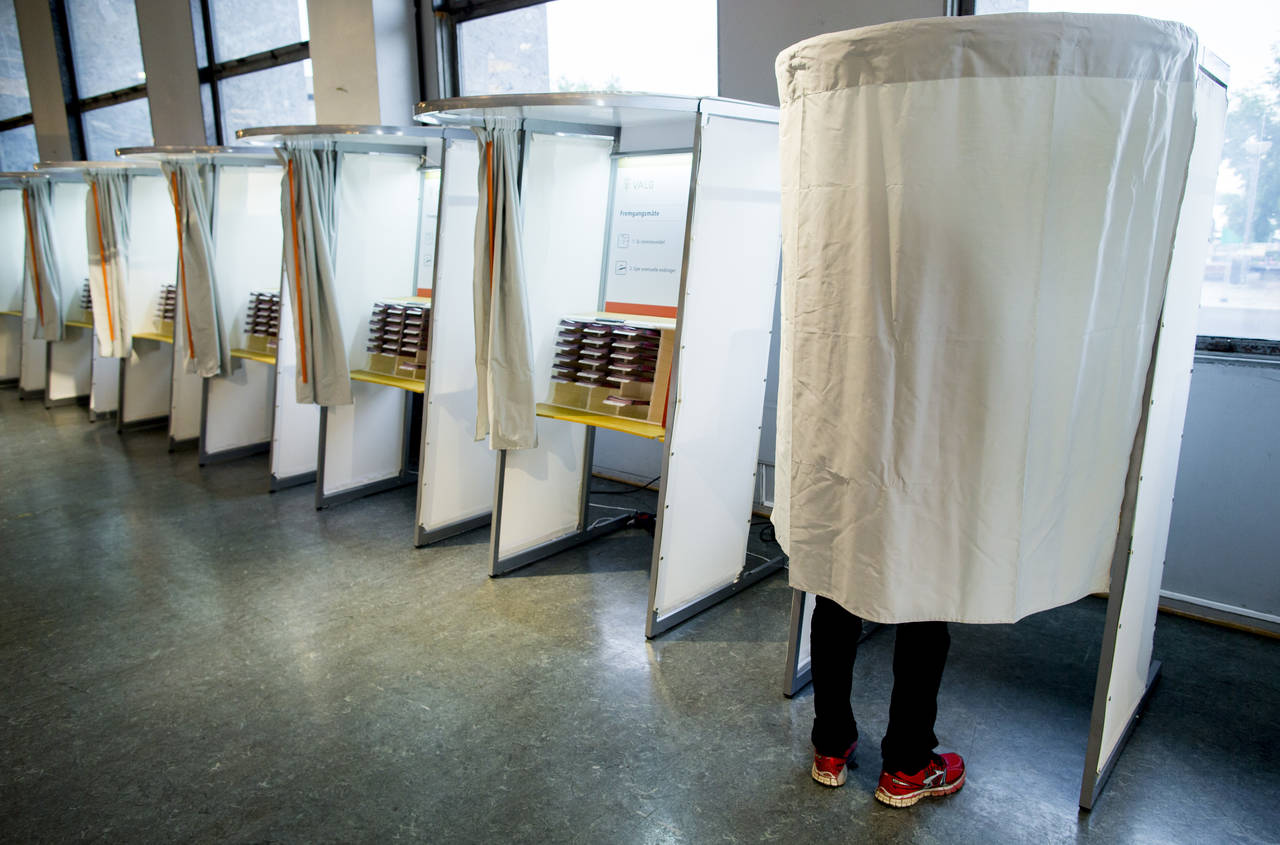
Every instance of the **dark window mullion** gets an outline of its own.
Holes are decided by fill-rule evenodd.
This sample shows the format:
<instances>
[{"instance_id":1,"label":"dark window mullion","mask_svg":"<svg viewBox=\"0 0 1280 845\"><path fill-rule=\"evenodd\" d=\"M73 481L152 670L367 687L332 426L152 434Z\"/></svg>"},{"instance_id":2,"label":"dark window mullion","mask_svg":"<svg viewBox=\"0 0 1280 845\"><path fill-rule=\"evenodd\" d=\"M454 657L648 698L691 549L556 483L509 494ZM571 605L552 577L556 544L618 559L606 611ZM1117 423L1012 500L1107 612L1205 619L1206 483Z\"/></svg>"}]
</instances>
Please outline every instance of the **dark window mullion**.
<instances>
[{"instance_id":1,"label":"dark window mullion","mask_svg":"<svg viewBox=\"0 0 1280 845\"><path fill-rule=\"evenodd\" d=\"M210 86L214 128L215 134L214 143L220 146L225 143L223 127L221 98L217 78L213 78L212 69L216 64L217 57L214 50L214 43L213 24L209 0L200 0L200 4L203 26L206 54L210 63L209 67L201 69L200 77L203 82L207 72L210 77L207 81Z\"/></svg>"},{"instance_id":2,"label":"dark window mullion","mask_svg":"<svg viewBox=\"0 0 1280 845\"><path fill-rule=\"evenodd\" d=\"M50 4L63 87L72 159L86 160L83 123L81 117L81 106L70 39L68 19L64 0L51 0Z\"/></svg>"},{"instance_id":3,"label":"dark window mullion","mask_svg":"<svg viewBox=\"0 0 1280 845\"><path fill-rule=\"evenodd\" d=\"M0 133L30 125L34 125L33 115L28 113L5 119L0 120Z\"/></svg>"}]
</instances>

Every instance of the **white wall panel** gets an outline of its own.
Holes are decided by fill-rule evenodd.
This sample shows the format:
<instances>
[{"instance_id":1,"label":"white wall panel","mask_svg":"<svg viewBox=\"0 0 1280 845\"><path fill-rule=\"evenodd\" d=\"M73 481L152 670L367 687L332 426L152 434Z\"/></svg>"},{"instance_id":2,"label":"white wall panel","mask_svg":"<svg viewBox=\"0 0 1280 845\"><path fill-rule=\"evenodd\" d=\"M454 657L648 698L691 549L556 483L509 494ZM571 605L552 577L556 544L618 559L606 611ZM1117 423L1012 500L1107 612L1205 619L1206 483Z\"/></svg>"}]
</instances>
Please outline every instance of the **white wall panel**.
<instances>
[{"instance_id":1,"label":"white wall panel","mask_svg":"<svg viewBox=\"0 0 1280 845\"><path fill-rule=\"evenodd\" d=\"M675 377L676 395L668 442L666 493L656 577L655 610L663 616L734 581L744 566L754 487L761 414L777 278L780 241L777 126L715 117L703 121L687 278L683 290Z\"/></svg>"}]
</instances>

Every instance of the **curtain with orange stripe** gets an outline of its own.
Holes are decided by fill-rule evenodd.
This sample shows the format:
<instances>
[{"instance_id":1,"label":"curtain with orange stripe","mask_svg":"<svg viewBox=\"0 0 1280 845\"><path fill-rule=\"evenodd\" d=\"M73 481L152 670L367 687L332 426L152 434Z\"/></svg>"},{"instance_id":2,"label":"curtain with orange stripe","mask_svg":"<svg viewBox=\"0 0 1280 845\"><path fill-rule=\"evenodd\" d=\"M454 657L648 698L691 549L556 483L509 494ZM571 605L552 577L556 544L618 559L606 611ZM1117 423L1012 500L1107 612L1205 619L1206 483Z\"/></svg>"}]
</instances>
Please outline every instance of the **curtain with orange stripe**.
<instances>
[{"instance_id":1,"label":"curtain with orange stripe","mask_svg":"<svg viewBox=\"0 0 1280 845\"><path fill-rule=\"evenodd\" d=\"M36 327L34 337L48 341L59 341L63 339L64 327L61 298L62 284L52 242L53 222L52 197L52 184L49 179L34 176L28 178L23 187L23 209L26 234L25 283L35 304Z\"/></svg>"},{"instance_id":2,"label":"curtain with orange stripe","mask_svg":"<svg viewBox=\"0 0 1280 845\"><path fill-rule=\"evenodd\" d=\"M475 128L480 149L479 188L479 207L476 219L474 277L474 307L478 393L476 441L488 436L491 449L529 449L538 446L532 366L533 359L523 257L519 176L522 131L518 120L510 118L489 118L484 128Z\"/></svg>"},{"instance_id":3,"label":"curtain with orange stripe","mask_svg":"<svg viewBox=\"0 0 1280 845\"><path fill-rule=\"evenodd\" d=\"M128 358L132 346L127 307L127 266L130 181L126 174L116 171L86 171L85 178L90 187L86 200L86 225L90 289L93 309L95 331L100 357Z\"/></svg>"},{"instance_id":4,"label":"curtain with orange stripe","mask_svg":"<svg viewBox=\"0 0 1280 845\"><path fill-rule=\"evenodd\" d=\"M161 166L170 188L170 197L174 205L178 244L178 265L177 269L178 309L175 322L175 344L186 372L208 377L231 371L229 350L224 342L214 267L211 221L211 189L214 174L212 163L184 160L166 160Z\"/></svg>"},{"instance_id":5,"label":"curtain with orange stripe","mask_svg":"<svg viewBox=\"0 0 1280 845\"><path fill-rule=\"evenodd\" d=\"M297 355L296 393L297 403L330 406L353 404L348 359L335 297L334 243L336 222L337 154L332 142L290 141L277 153L286 168L281 191L281 206L284 235L283 261Z\"/></svg>"}]
</instances>

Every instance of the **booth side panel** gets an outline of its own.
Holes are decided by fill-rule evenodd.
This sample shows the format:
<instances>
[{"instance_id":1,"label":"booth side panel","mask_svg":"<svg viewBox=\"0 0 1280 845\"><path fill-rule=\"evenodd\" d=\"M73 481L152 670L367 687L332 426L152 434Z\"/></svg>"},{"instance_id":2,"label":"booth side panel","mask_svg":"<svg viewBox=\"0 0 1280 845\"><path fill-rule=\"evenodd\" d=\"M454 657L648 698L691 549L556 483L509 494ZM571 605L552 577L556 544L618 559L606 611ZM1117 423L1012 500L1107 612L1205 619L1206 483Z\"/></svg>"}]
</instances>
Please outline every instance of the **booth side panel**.
<instances>
[{"instance_id":1,"label":"booth side panel","mask_svg":"<svg viewBox=\"0 0 1280 845\"><path fill-rule=\"evenodd\" d=\"M96 341L91 341L92 352L90 400L90 411L94 416L107 414L117 411L119 392L120 361L116 358L104 358L99 355L99 349Z\"/></svg>"},{"instance_id":2,"label":"booth side panel","mask_svg":"<svg viewBox=\"0 0 1280 845\"><path fill-rule=\"evenodd\" d=\"M9 314L0 314L0 381L10 381L18 378L20 374L22 341L22 317Z\"/></svg>"},{"instance_id":3,"label":"booth side panel","mask_svg":"<svg viewBox=\"0 0 1280 845\"><path fill-rule=\"evenodd\" d=\"M473 303L474 229L478 201L477 190L478 153L474 142L453 141L446 152L438 256L433 287L430 347L431 351L424 416L418 523L427 532L490 512L492 508L495 454L484 440L475 441L477 397Z\"/></svg>"},{"instance_id":4,"label":"booth side panel","mask_svg":"<svg viewBox=\"0 0 1280 845\"><path fill-rule=\"evenodd\" d=\"M213 225L215 269L224 346L229 349L246 347L247 313L252 293L274 290L278 287L281 268L282 224L280 209L280 182L283 171L280 167L221 166L218 174ZM230 372L209 380L206 402L202 450L207 455L267 442L271 437L272 393L272 370L260 362L232 358Z\"/></svg>"},{"instance_id":5,"label":"booth side panel","mask_svg":"<svg viewBox=\"0 0 1280 845\"><path fill-rule=\"evenodd\" d=\"M37 325L37 310L28 285L27 285L26 304L23 310L20 361L20 389L25 392L32 392L36 393L44 391L46 384L46 341L34 338Z\"/></svg>"},{"instance_id":6,"label":"booth side panel","mask_svg":"<svg viewBox=\"0 0 1280 845\"><path fill-rule=\"evenodd\" d=\"M608 204L612 141L532 134L527 136L522 189L526 286L534 360L533 374L535 398L544 397L548 391L558 322L565 314L597 310L600 292L600 273ZM498 556L505 556L574 532L579 524L585 460L586 432L584 426L545 419L538 419L538 448L507 452L502 482Z\"/></svg>"},{"instance_id":7,"label":"booth side panel","mask_svg":"<svg viewBox=\"0 0 1280 845\"><path fill-rule=\"evenodd\" d=\"M655 612L662 617L718 589L733 584L744 567L752 508L762 409L780 252L780 202L777 159L777 126L715 117L703 120L686 281L682 293L673 424L669 428L666 492L656 570Z\"/></svg>"},{"instance_id":8,"label":"booth side panel","mask_svg":"<svg viewBox=\"0 0 1280 845\"><path fill-rule=\"evenodd\" d=\"M66 326L64 330L64 340L48 345L48 375L46 399L51 402L69 400L90 395L93 346L92 331L80 327Z\"/></svg>"},{"instance_id":9,"label":"booth side panel","mask_svg":"<svg viewBox=\"0 0 1280 845\"><path fill-rule=\"evenodd\" d=\"M0 190L0 311L9 313L0 314L0 382L19 378L21 356L25 242L21 190L12 188Z\"/></svg>"},{"instance_id":10,"label":"booth side panel","mask_svg":"<svg viewBox=\"0 0 1280 845\"><path fill-rule=\"evenodd\" d=\"M1146 691L1152 655L1153 636L1172 507L1172 501L1193 362L1200 287L1209 247L1207 236L1214 197L1215 181L1222 150L1226 105L1225 90L1202 75L1197 96L1198 126L1163 312L1137 493L1132 540L1115 647L1098 767L1103 768L1114 753Z\"/></svg>"},{"instance_id":11,"label":"booth side panel","mask_svg":"<svg viewBox=\"0 0 1280 845\"><path fill-rule=\"evenodd\" d=\"M326 408L323 495L330 496L374 482L397 477L400 473L403 456L404 405L407 394L398 388L355 382L352 386L353 404Z\"/></svg>"},{"instance_id":12,"label":"booth side panel","mask_svg":"<svg viewBox=\"0 0 1280 845\"><path fill-rule=\"evenodd\" d=\"M206 416L204 437L202 447L204 454L211 455L235 449L264 443L270 440L273 384L273 370L269 365L254 361L235 359L231 373L208 380L205 412Z\"/></svg>"},{"instance_id":13,"label":"booth side panel","mask_svg":"<svg viewBox=\"0 0 1280 845\"><path fill-rule=\"evenodd\" d=\"M344 153L339 168L337 231L335 250L335 296L349 369L368 367L369 322L374 302L415 294L415 251L423 177L416 156ZM332 406L326 411L322 494L326 496L399 475L402 469L405 392L394 388L352 383L353 406Z\"/></svg>"},{"instance_id":14,"label":"booth side panel","mask_svg":"<svg viewBox=\"0 0 1280 845\"><path fill-rule=\"evenodd\" d=\"M297 403L296 382L298 369L295 325L290 317L293 313L289 285L278 283L281 294L281 314L274 380L274 409L270 469L273 481L304 477L316 471L319 439L319 406Z\"/></svg>"},{"instance_id":15,"label":"booth side panel","mask_svg":"<svg viewBox=\"0 0 1280 845\"><path fill-rule=\"evenodd\" d=\"M132 178L129 217L130 239L124 309L129 323L121 330L133 334L158 331L157 312L162 286L176 283L177 242L173 208L165 180L157 176L141 176ZM124 361L123 406L119 410L121 424L160 417L168 415L172 375L173 351L171 345L149 340L134 340L131 355Z\"/></svg>"},{"instance_id":16,"label":"booth side panel","mask_svg":"<svg viewBox=\"0 0 1280 845\"><path fill-rule=\"evenodd\" d=\"M88 276L87 239L85 224L85 201L88 189L87 183L79 182L56 182L53 187L53 242L61 283L61 308L64 320L84 321L85 312L81 302L81 293ZM48 363L49 368L46 398L50 402L67 400L89 395L90 384L92 332L79 327L65 326L63 340L54 344L49 350Z\"/></svg>"},{"instance_id":17,"label":"booth side panel","mask_svg":"<svg viewBox=\"0 0 1280 845\"><path fill-rule=\"evenodd\" d=\"M203 404L203 378L197 374L188 372L186 364L191 355L183 320L184 298L180 284L177 299L177 317L174 322L173 357L170 400L169 436L172 443L180 443L199 439Z\"/></svg>"}]
</instances>

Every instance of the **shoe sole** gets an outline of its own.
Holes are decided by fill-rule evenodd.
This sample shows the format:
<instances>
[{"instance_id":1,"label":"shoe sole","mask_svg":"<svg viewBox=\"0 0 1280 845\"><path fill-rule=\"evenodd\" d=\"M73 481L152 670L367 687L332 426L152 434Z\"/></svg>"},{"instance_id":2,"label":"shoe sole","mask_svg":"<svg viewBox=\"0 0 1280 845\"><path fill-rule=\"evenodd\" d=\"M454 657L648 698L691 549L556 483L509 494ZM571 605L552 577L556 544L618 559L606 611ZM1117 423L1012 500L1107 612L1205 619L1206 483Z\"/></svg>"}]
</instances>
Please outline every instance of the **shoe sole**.
<instances>
[{"instance_id":1,"label":"shoe sole","mask_svg":"<svg viewBox=\"0 0 1280 845\"><path fill-rule=\"evenodd\" d=\"M819 770L815 764L811 769L811 776L816 782L825 786L834 788L842 786L846 782L847 776L847 769L842 769L837 776L833 776L826 772Z\"/></svg>"},{"instance_id":2,"label":"shoe sole","mask_svg":"<svg viewBox=\"0 0 1280 845\"><path fill-rule=\"evenodd\" d=\"M874 797L881 802L887 805L899 808L909 807L926 798L947 796L959 791L965 783L965 774L962 774L955 783L938 787L926 788L901 795L894 795L878 786Z\"/></svg>"}]
</instances>

